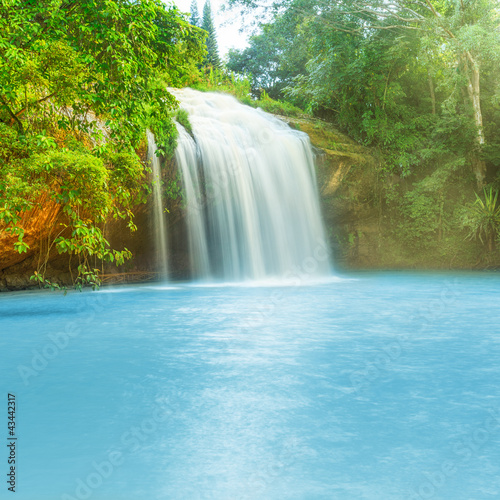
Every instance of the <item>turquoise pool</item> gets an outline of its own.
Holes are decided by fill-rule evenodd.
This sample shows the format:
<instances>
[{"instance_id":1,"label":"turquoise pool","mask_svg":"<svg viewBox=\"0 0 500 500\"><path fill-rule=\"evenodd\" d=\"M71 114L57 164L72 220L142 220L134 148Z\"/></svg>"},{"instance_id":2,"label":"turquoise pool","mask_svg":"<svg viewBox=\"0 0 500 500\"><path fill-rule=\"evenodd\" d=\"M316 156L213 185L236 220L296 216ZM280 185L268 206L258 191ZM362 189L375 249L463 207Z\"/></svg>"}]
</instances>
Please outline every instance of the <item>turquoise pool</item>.
<instances>
[{"instance_id":1,"label":"turquoise pool","mask_svg":"<svg viewBox=\"0 0 500 500\"><path fill-rule=\"evenodd\" d=\"M17 471L15 500L181 500L313 500L500 499L500 277L496 274L408 274L350 275L310 284L231 286L164 285L127 287L69 294L34 292L4 294L0 297L1 369L4 404L3 429L7 432L7 393L16 395ZM1 472L6 478L8 448L4 448ZM1 498L11 497L4 482Z\"/></svg>"}]
</instances>

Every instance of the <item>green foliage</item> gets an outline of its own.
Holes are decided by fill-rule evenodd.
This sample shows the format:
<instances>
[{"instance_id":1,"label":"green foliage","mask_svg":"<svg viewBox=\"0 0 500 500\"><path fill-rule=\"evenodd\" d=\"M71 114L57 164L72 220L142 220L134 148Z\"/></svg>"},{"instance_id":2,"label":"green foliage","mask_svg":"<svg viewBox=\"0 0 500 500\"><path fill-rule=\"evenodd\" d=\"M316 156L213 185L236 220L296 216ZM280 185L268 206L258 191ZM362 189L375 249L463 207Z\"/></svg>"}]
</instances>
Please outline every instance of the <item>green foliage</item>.
<instances>
[{"instance_id":1,"label":"green foliage","mask_svg":"<svg viewBox=\"0 0 500 500\"><path fill-rule=\"evenodd\" d=\"M50 291L60 290L64 291L65 296L67 293L67 287L59 285L58 283L53 282L39 274L36 270L33 275L30 278L30 280L35 282L39 284L39 286L48 289L52 290Z\"/></svg>"},{"instance_id":2,"label":"green foliage","mask_svg":"<svg viewBox=\"0 0 500 500\"><path fill-rule=\"evenodd\" d=\"M262 34L254 35L250 37L248 48L241 50L231 49L228 55L227 68L235 73L249 75L254 96L263 90L274 99L279 99L284 97L282 92L285 87L293 82L293 78L298 75L305 65L306 60L302 51L298 52L298 44L293 43L290 36L294 31L289 25L278 19L275 24L262 25ZM293 46L293 50L289 50Z\"/></svg>"},{"instance_id":3,"label":"green foliage","mask_svg":"<svg viewBox=\"0 0 500 500\"><path fill-rule=\"evenodd\" d=\"M189 134L192 134L192 126L189 120L188 112L184 109L180 108L177 112L176 117L177 122L184 127Z\"/></svg>"},{"instance_id":4,"label":"green foliage","mask_svg":"<svg viewBox=\"0 0 500 500\"><path fill-rule=\"evenodd\" d=\"M404 240L410 244L417 244L423 246L431 244L437 238L437 234L441 204L436 198L433 193L417 185L416 188L406 193L403 198L401 211L404 217L404 223L400 223L399 230L399 234Z\"/></svg>"},{"instance_id":5,"label":"green foliage","mask_svg":"<svg viewBox=\"0 0 500 500\"><path fill-rule=\"evenodd\" d=\"M399 189L395 186L385 189L385 199L389 206L391 216L396 223L397 231L394 236L398 238L409 248L413 248L417 245L421 248L437 247L439 242L445 239L448 233L459 231L461 226L460 217L455 208L465 202L467 195L467 180L464 180L464 162L441 159L439 168L429 169L430 173L408 184L404 190Z\"/></svg>"},{"instance_id":6,"label":"green foliage","mask_svg":"<svg viewBox=\"0 0 500 500\"><path fill-rule=\"evenodd\" d=\"M487 245L489 251L494 250L494 243L498 236L500 227L500 205L498 202L498 192L491 187L483 189L484 200L476 194L476 199L474 203L469 205L465 210L463 214L463 224L468 230L468 238L478 238L482 243Z\"/></svg>"},{"instance_id":7,"label":"green foliage","mask_svg":"<svg viewBox=\"0 0 500 500\"><path fill-rule=\"evenodd\" d=\"M183 200L184 196L184 192L182 186L182 182L180 177L180 173L178 172L175 178L165 183L163 187L163 198L167 200L172 200L174 201L179 200Z\"/></svg>"},{"instance_id":8,"label":"green foliage","mask_svg":"<svg viewBox=\"0 0 500 500\"><path fill-rule=\"evenodd\" d=\"M20 137L11 144L18 157L4 164L0 172L0 199L3 205L0 209L0 216L4 231L19 238L14 244L19 252L25 252L29 249L23 240L22 213L40 207L43 199L48 196L60 207L63 217L57 228L49 247L54 245L60 253L67 253L77 256L81 271L77 279L77 284L90 270L90 258L94 256L101 261L121 264L131 256L129 250L113 250L103 235L102 227L109 218L127 219L130 228L134 230L132 207L146 198L146 187L143 168L136 154L132 152L103 151L99 157L81 147L76 151L65 148L55 149L35 137L25 138L23 154L19 154ZM44 283L46 279L41 267L38 272Z\"/></svg>"},{"instance_id":9,"label":"green foliage","mask_svg":"<svg viewBox=\"0 0 500 500\"><path fill-rule=\"evenodd\" d=\"M49 1L34 2L14 1L0 5L0 52L5 63L0 66L1 110L0 118L3 122L17 126L20 131L44 130L56 124L62 129L98 133L97 124L92 115L100 117L106 123L111 139L119 143L134 145L140 140L144 126L152 117L156 120L168 120L169 109L175 105L175 99L150 75L169 73L172 80L178 75L169 68L178 68L183 58L191 59L200 57L202 53L201 31L189 25L176 8L166 8L158 0L144 0L132 3L123 1L85 0L72 4ZM180 46L185 52L179 58ZM71 106L71 113L63 112Z\"/></svg>"},{"instance_id":10,"label":"green foliage","mask_svg":"<svg viewBox=\"0 0 500 500\"><path fill-rule=\"evenodd\" d=\"M241 74L250 74L254 92L263 87L272 97L281 96L302 108L334 123L356 140L366 145L378 148L391 172L407 177L446 155L464 158L481 175L483 159L495 160L498 167L500 137L499 86L496 76L500 51L498 1L482 0L471 2L390 2L347 0L321 2L321 7L309 0L293 0L286 4L273 2L272 19L260 25L260 33L251 37L249 49L229 52L228 68ZM249 9L257 7L252 0L231 0L230 4ZM490 121L481 125L481 114ZM486 155L479 158L484 142Z\"/></svg>"},{"instance_id":11,"label":"green foliage","mask_svg":"<svg viewBox=\"0 0 500 500\"><path fill-rule=\"evenodd\" d=\"M286 101L280 101L272 99L265 91L262 91L260 99L255 99L252 95L252 91L250 79L222 68L207 68L202 79L192 87L201 91L218 91L230 94L236 97L241 103L254 107L258 107L267 112L287 116L297 116L305 114L301 109Z\"/></svg>"},{"instance_id":12,"label":"green foliage","mask_svg":"<svg viewBox=\"0 0 500 500\"><path fill-rule=\"evenodd\" d=\"M296 106L288 102L275 100L269 97L264 90L261 94L260 99L255 101L253 105L258 107L269 113L281 115L286 116L299 116L305 114L302 110Z\"/></svg>"},{"instance_id":13,"label":"green foliage","mask_svg":"<svg viewBox=\"0 0 500 500\"><path fill-rule=\"evenodd\" d=\"M220 60L218 52L217 37L212 15L210 0L206 0L203 9L202 27L208 34L206 41L207 52L205 56L204 62L206 66L211 66L217 69L220 65Z\"/></svg>"},{"instance_id":14,"label":"green foliage","mask_svg":"<svg viewBox=\"0 0 500 500\"><path fill-rule=\"evenodd\" d=\"M228 71L224 68L215 68L209 67L204 69L200 79L191 87L201 91L217 91L227 93L232 95L243 101L245 104L249 104L251 100L251 88L250 81L245 76L238 76L232 72Z\"/></svg>"},{"instance_id":15,"label":"green foliage","mask_svg":"<svg viewBox=\"0 0 500 500\"><path fill-rule=\"evenodd\" d=\"M170 159L174 154L177 141L178 132L170 116L167 121L159 120L149 121L149 129L154 133L157 146L157 155L162 155Z\"/></svg>"},{"instance_id":16,"label":"green foliage","mask_svg":"<svg viewBox=\"0 0 500 500\"><path fill-rule=\"evenodd\" d=\"M111 247L102 230L108 218L126 219L130 229L134 230L133 207L145 200L148 189L143 165L136 151L143 141L146 127L154 131L159 149L167 155L173 152L177 135L173 117L177 102L166 89L167 85L180 85L193 78L204 52L204 31L190 24L175 6L166 6L158 0L84 0L67 4L54 0L31 1L12 0L0 3L0 230L18 241L12 242L19 253L31 251L24 241L23 217L29 210L38 210L50 199L59 209L56 227L48 228L47 256L40 256L40 265L33 279L43 286L52 283L45 275L48 254L53 247L78 259L77 287L99 285L95 261L112 262L120 265L132 255L127 249L118 250Z\"/></svg>"}]
</instances>

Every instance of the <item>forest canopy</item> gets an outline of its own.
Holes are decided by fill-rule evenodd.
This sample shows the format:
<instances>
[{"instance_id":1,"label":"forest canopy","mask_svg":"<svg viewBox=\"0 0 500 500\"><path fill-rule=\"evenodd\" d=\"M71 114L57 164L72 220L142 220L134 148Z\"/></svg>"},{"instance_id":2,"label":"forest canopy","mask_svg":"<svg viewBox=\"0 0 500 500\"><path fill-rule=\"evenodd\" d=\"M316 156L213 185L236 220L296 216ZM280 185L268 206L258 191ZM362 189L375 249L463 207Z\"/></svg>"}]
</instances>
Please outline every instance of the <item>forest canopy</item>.
<instances>
[{"instance_id":1,"label":"forest canopy","mask_svg":"<svg viewBox=\"0 0 500 500\"><path fill-rule=\"evenodd\" d=\"M230 52L228 66L231 70L251 75L255 89L261 88L274 98L284 97L308 110L335 122L363 144L381 146L388 154L389 163L394 170L406 175L427 161L434 161L437 155L453 153L462 157L470 152L469 162L480 186L485 182L487 161L494 170L500 165L499 106L499 88L498 70L500 59L499 2L495 0L401 0L395 1L292 0L273 3L271 10L274 14L251 39L250 48ZM231 4L250 9L259 8L259 4L250 0L231 0Z\"/></svg>"},{"instance_id":2,"label":"forest canopy","mask_svg":"<svg viewBox=\"0 0 500 500\"><path fill-rule=\"evenodd\" d=\"M229 0L229 4L266 20L257 24L247 49L230 51L227 64L230 70L250 77L254 95L269 95L275 99L285 99L320 118L331 122L360 143L377 152L381 167L378 174L382 187L373 190L389 220L395 240L407 242L408 248L439 244L435 251L449 253L448 247L462 247L464 234L486 241L491 252L500 233L500 207L496 195L500 186L500 2L495 0L289 0L264 3L257 0ZM446 235L454 231L456 236L446 244Z\"/></svg>"},{"instance_id":3,"label":"forest canopy","mask_svg":"<svg viewBox=\"0 0 500 500\"><path fill-rule=\"evenodd\" d=\"M172 116L177 103L166 87L182 85L203 58L205 33L192 25L175 6L167 6L159 0L41 0L0 0L0 220L5 230L17 238L16 246L19 252L28 251L20 216L38 206L40 199L47 195L60 206L66 217L65 229L53 242L59 251L78 255L81 280L94 278L90 263L91 256L107 261L122 261L131 255L126 249L119 251L111 249L102 232L104 221L111 216L127 219L133 230L131 207L145 196L144 166L136 152L149 126L155 133L160 152L172 150L177 135Z\"/></svg>"}]
</instances>

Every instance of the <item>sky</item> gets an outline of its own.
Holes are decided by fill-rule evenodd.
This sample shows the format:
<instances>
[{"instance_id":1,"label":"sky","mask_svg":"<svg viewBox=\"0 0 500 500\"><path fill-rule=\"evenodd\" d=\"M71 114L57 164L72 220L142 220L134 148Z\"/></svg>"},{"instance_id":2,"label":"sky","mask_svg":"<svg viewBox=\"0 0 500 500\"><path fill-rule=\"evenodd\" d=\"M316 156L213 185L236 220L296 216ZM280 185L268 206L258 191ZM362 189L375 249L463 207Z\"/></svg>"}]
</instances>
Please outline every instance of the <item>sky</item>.
<instances>
[{"instance_id":1,"label":"sky","mask_svg":"<svg viewBox=\"0 0 500 500\"><path fill-rule=\"evenodd\" d=\"M231 48L241 49L247 47L248 34L238 32L241 26L241 16L236 12L221 12L221 8L226 0L211 0L211 7L218 38L217 37L219 51L219 55L223 58ZM190 13L191 0L172 0L183 12ZM203 14L203 7L205 0L198 0L198 10L201 18Z\"/></svg>"}]
</instances>

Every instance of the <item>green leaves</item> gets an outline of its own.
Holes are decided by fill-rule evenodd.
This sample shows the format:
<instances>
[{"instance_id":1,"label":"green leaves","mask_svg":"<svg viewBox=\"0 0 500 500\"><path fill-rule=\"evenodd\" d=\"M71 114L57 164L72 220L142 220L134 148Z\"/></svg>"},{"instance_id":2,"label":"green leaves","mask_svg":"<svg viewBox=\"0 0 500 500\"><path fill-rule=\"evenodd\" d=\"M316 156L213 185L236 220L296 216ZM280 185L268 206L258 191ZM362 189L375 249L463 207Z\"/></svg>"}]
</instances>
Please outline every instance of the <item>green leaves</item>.
<instances>
[{"instance_id":1,"label":"green leaves","mask_svg":"<svg viewBox=\"0 0 500 500\"><path fill-rule=\"evenodd\" d=\"M29 245L22 241L17 241L19 242L15 242L14 245L15 249L20 253L25 253L29 249Z\"/></svg>"},{"instance_id":2,"label":"green leaves","mask_svg":"<svg viewBox=\"0 0 500 500\"><path fill-rule=\"evenodd\" d=\"M476 193L476 201L468 207L463 216L463 225L469 229L468 235L468 239L477 238L484 244L487 244L490 251L493 250L494 242L498 235L500 226L500 204L498 204L498 193L491 186L483 190L483 199Z\"/></svg>"},{"instance_id":3,"label":"green leaves","mask_svg":"<svg viewBox=\"0 0 500 500\"><path fill-rule=\"evenodd\" d=\"M181 108L177 111L176 116L176 121L184 127L188 133L192 135L192 128L187 111Z\"/></svg>"},{"instance_id":4,"label":"green leaves","mask_svg":"<svg viewBox=\"0 0 500 500\"><path fill-rule=\"evenodd\" d=\"M67 293L67 288L58 284L58 283L53 282L45 277L37 271L35 271L33 275L30 278L31 281L34 281L38 283L40 287L45 287L43 288L49 289L53 291L58 290L63 290L65 296Z\"/></svg>"},{"instance_id":5,"label":"green leaves","mask_svg":"<svg viewBox=\"0 0 500 500\"><path fill-rule=\"evenodd\" d=\"M209 65L215 68L220 67L220 60L218 52L216 33L215 27L213 21L210 0L206 0L204 4L203 11L202 23L201 27L208 33L206 40L206 44L207 52L205 58L205 65Z\"/></svg>"},{"instance_id":6,"label":"green leaves","mask_svg":"<svg viewBox=\"0 0 500 500\"><path fill-rule=\"evenodd\" d=\"M250 47L242 51L231 51L228 66L242 74L251 74L253 89L264 88L275 97L281 94L294 103L334 123L358 141L380 149L389 170L407 177L431 163L429 156L423 161L421 151L435 151L434 163L447 154L464 157L468 151L481 149L482 139L481 111L496 123L484 125L487 143L492 136L498 145L499 126L498 97L500 93L497 75L500 56L500 20L498 14L499 0L409 2L405 0L396 2L344 0L318 3L307 0L292 0L286 3L275 2L272 20L260 25L260 33L250 38ZM254 2L247 0L231 0L230 4L252 7Z\"/></svg>"},{"instance_id":7,"label":"green leaves","mask_svg":"<svg viewBox=\"0 0 500 500\"><path fill-rule=\"evenodd\" d=\"M137 144L146 119L144 106L152 106L165 117L165 111L175 106L175 101L165 88L154 84L152 75L172 72L176 76L181 51L183 64L202 56L203 32L191 26L175 7L167 7L158 0L143 0L131 3L126 0L84 0L69 4L58 2L26 2L22 0L14 0L0 7L0 47L0 119L6 123L18 120L20 131L28 120L29 129L45 128L47 119L53 117L65 129L84 129L87 125L89 111L103 118L111 116L110 126L113 139L121 144ZM72 117L68 122L64 108L72 108Z\"/></svg>"},{"instance_id":8,"label":"green leaves","mask_svg":"<svg viewBox=\"0 0 500 500\"><path fill-rule=\"evenodd\" d=\"M98 272L90 264L90 257L120 265L131 256L130 251L113 249L104 237L102 226L110 217L125 219L129 228L134 231L133 207L144 201L148 188L145 177L145 168L134 148L139 148L147 127L155 131L159 145L167 155L175 149L176 131L172 118L177 102L165 87L180 83L201 60L204 52L204 32L191 25L175 6L167 6L159 0L83 0L72 2L57 0L3 0L0 4L0 230L19 238L13 245L18 252L26 253L30 249L24 242L23 214L46 203L55 203L60 209L56 225L49 233L48 252L54 245L59 252L77 256L79 265L77 286L98 286ZM40 255L42 265L33 278L44 286L52 286L45 276L46 258Z\"/></svg>"}]
</instances>

